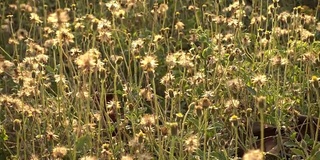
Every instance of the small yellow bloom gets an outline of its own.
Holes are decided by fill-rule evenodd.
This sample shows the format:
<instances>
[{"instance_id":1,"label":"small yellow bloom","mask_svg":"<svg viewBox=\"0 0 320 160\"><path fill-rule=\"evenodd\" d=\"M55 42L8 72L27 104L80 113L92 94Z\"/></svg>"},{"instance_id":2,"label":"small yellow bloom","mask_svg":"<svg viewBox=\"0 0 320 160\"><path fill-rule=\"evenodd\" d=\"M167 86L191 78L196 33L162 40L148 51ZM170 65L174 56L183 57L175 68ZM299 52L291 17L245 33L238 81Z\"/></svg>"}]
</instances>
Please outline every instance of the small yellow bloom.
<instances>
[{"instance_id":1,"label":"small yellow bloom","mask_svg":"<svg viewBox=\"0 0 320 160\"><path fill-rule=\"evenodd\" d=\"M230 117L229 121L232 122L237 122L239 119L239 117L235 115L234 115Z\"/></svg>"}]
</instances>

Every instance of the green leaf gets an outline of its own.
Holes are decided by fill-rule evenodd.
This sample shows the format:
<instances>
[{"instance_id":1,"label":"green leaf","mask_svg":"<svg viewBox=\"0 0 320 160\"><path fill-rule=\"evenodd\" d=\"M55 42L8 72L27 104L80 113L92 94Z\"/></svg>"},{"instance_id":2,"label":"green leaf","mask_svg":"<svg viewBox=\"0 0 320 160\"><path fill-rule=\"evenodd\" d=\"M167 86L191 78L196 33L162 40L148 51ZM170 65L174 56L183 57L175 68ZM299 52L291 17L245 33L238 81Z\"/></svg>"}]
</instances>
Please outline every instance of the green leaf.
<instances>
[{"instance_id":1,"label":"green leaf","mask_svg":"<svg viewBox=\"0 0 320 160\"><path fill-rule=\"evenodd\" d=\"M299 155L300 156L305 157L305 156L304 152L300 149L294 148L290 148L290 149L295 155Z\"/></svg>"},{"instance_id":2,"label":"green leaf","mask_svg":"<svg viewBox=\"0 0 320 160\"><path fill-rule=\"evenodd\" d=\"M317 151L314 155L309 158L311 160L319 160L320 158L320 151Z\"/></svg>"},{"instance_id":3,"label":"green leaf","mask_svg":"<svg viewBox=\"0 0 320 160\"><path fill-rule=\"evenodd\" d=\"M256 95L257 94L255 90L251 87L247 85L246 87L249 92L253 95Z\"/></svg>"},{"instance_id":4,"label":"green leaf","mask_svg":"<svg viewBox=\"0 0 320 160\"><path fill-rule=\"evenodd\" d=\"M222 153L224 152L213 152L212 155L214 158L221 160L226 160L229 159L225 156L226 155Z\"/></svg>"},{"instance_id":5,"label":"green leaf","mask_svg":"<svg viewBox=\"0 0 320 160\"><path fill-rule=\"evenodd\" d=\"M89 145L90 145L91 141L91 136L89 134L85 134L85 135L79 138L76 142L76 150L82 152L84 152Z\"/></svg>"},{"instance_id":6,"label":"green leaf","mask_svg":"<svg viewBox=\"0 0 320 160\"><path fill-rule=\"evenodd\" d=\"M317 155L315 154L320 154L319 152L320 144L319 142L311 151L310 155L313 156ZM320 158L319 157L319 159L320 159Z\"/></svg>"},{"instance_id":7,"label":"green leaf","mask_svg":"<svg viewBox=\"0 0 320 160\"><path fill-rule=\"evenodd\" d=\"M288 141L284 143L284 147L285 146L289 148L297 147L299 146L295 143L291 141Z\"/></svg>"},{"instance_id":8,"label":"green leaf","mask_svg":"<svg viewBox=\"0 0 320 160\"><path fill-rule=\"evenodd\" d=\"M205 48L202 53L202 57L205 59L207 59L208 56L212 54L213 50L211 46L210 46L206 48Z\"/></svg>"},{"instance_id":9,"label":"green leaf","mask_svg":"<svg viewBox=\"0 0 320 160\"><path fill-rule=\"evenodd\" d=\"M296 139L297 133L298 132L293 132L290 136L291 141L292 140Z\"/></svg>"},{"instance_id":10,"label":"green leaf","mask_svg":"<svg viewBox=\"0 0 320 160\"><path fill-rule=\"evenodd\" d=\"M304 148L308 148L308 146L307 142L302 139L300 143L301 143L301 147Z\"/></svg>"},{"instance_id":11,"label":"green leaf","mask_svg":"<svg viewBox=\"0 0 320 160\"><path fill-rule=\"evenodd\" d=\"M0 141L3 141L1 142L6 141L8 140L8 135L6 134L6 130L4 129L2 125L0 125Z\"/></svg>"},{"instance_id":12,"label":"green leaf","mask_svg":"<svg viewBox=\"0 0 320 160\"><path fill-rule=\"evenodd\" d=\"M55 72L53 68L47 65L46 64L45 68L47 72L51 74L55 74Z\"/></svg>"}]
</instances>

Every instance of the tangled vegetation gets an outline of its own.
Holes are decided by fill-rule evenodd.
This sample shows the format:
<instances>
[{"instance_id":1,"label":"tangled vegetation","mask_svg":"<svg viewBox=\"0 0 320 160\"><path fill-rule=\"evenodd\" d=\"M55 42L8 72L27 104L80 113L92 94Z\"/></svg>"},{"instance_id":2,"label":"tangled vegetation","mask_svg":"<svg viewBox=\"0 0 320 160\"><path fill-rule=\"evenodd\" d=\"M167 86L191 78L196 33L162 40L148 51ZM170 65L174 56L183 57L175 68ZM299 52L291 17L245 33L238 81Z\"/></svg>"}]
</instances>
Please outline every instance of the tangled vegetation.
<instances>
[{"instance_id":1,"label":"tangled vegetation","mask_svg":"<svg viewBox=\"0 0 320 160\"><path fill-rule=\"evenodd\" d=\"M0 159L57 159L72 160L119 159L123 160L176 159L211 159L224 160L231 159L258 160L274 158L279 159L320 159L320 135L319 131L320 119L320 74L320 45L319 36L320 26L317 1L309 1L305 4L299 1L259 0L115 0L8 0L0 2L1 13L0 30Z\"/></svg>"}]
</instances>

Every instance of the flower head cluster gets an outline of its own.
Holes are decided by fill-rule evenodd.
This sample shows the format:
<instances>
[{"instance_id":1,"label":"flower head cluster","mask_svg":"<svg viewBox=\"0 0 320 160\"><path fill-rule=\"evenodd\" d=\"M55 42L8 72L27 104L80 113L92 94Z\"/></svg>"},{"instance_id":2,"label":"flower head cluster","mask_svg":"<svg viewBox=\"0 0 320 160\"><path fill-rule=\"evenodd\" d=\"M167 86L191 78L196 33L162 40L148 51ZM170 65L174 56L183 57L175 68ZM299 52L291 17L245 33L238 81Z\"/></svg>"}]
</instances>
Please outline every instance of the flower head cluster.
<instances>
[{"instance_id":1,"label":"flower head cluster","mask_svg":"<svg viewBox=\"0 0 320 160\"><path fill-rule=\"evenodd\" d=\"M78 66L78 67L82 72L87 73L85 72L90 72L94 71L94 69L102 70L103 68L103 62L99 59L101 55L101 54L97 49L93 48L89 50L82 55L78 56L75 61L75 62Z\"/></svg>"}]
</instances>

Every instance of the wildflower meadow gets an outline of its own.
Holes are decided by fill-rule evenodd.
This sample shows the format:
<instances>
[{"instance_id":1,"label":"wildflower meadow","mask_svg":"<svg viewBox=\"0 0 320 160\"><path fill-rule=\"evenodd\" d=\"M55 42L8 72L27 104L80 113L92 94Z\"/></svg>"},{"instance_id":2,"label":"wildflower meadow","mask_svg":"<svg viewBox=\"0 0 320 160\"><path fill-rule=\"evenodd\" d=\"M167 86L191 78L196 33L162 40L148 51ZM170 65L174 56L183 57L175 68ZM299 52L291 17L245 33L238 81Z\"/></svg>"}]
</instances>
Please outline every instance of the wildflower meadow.
<instances>
[{"instance_id":1,"label":"wildflower meadow","mask_svg":"<svg viewBox=\"0 0 320 160\"><path fill-rule=\"evenodd\" d=\"M316 160L320 159L320 25L319 16L320 0L0 0L0 160L182 160L226 160L233 159L254 160L273 159Z\"/></svg>"}]
</instances>

